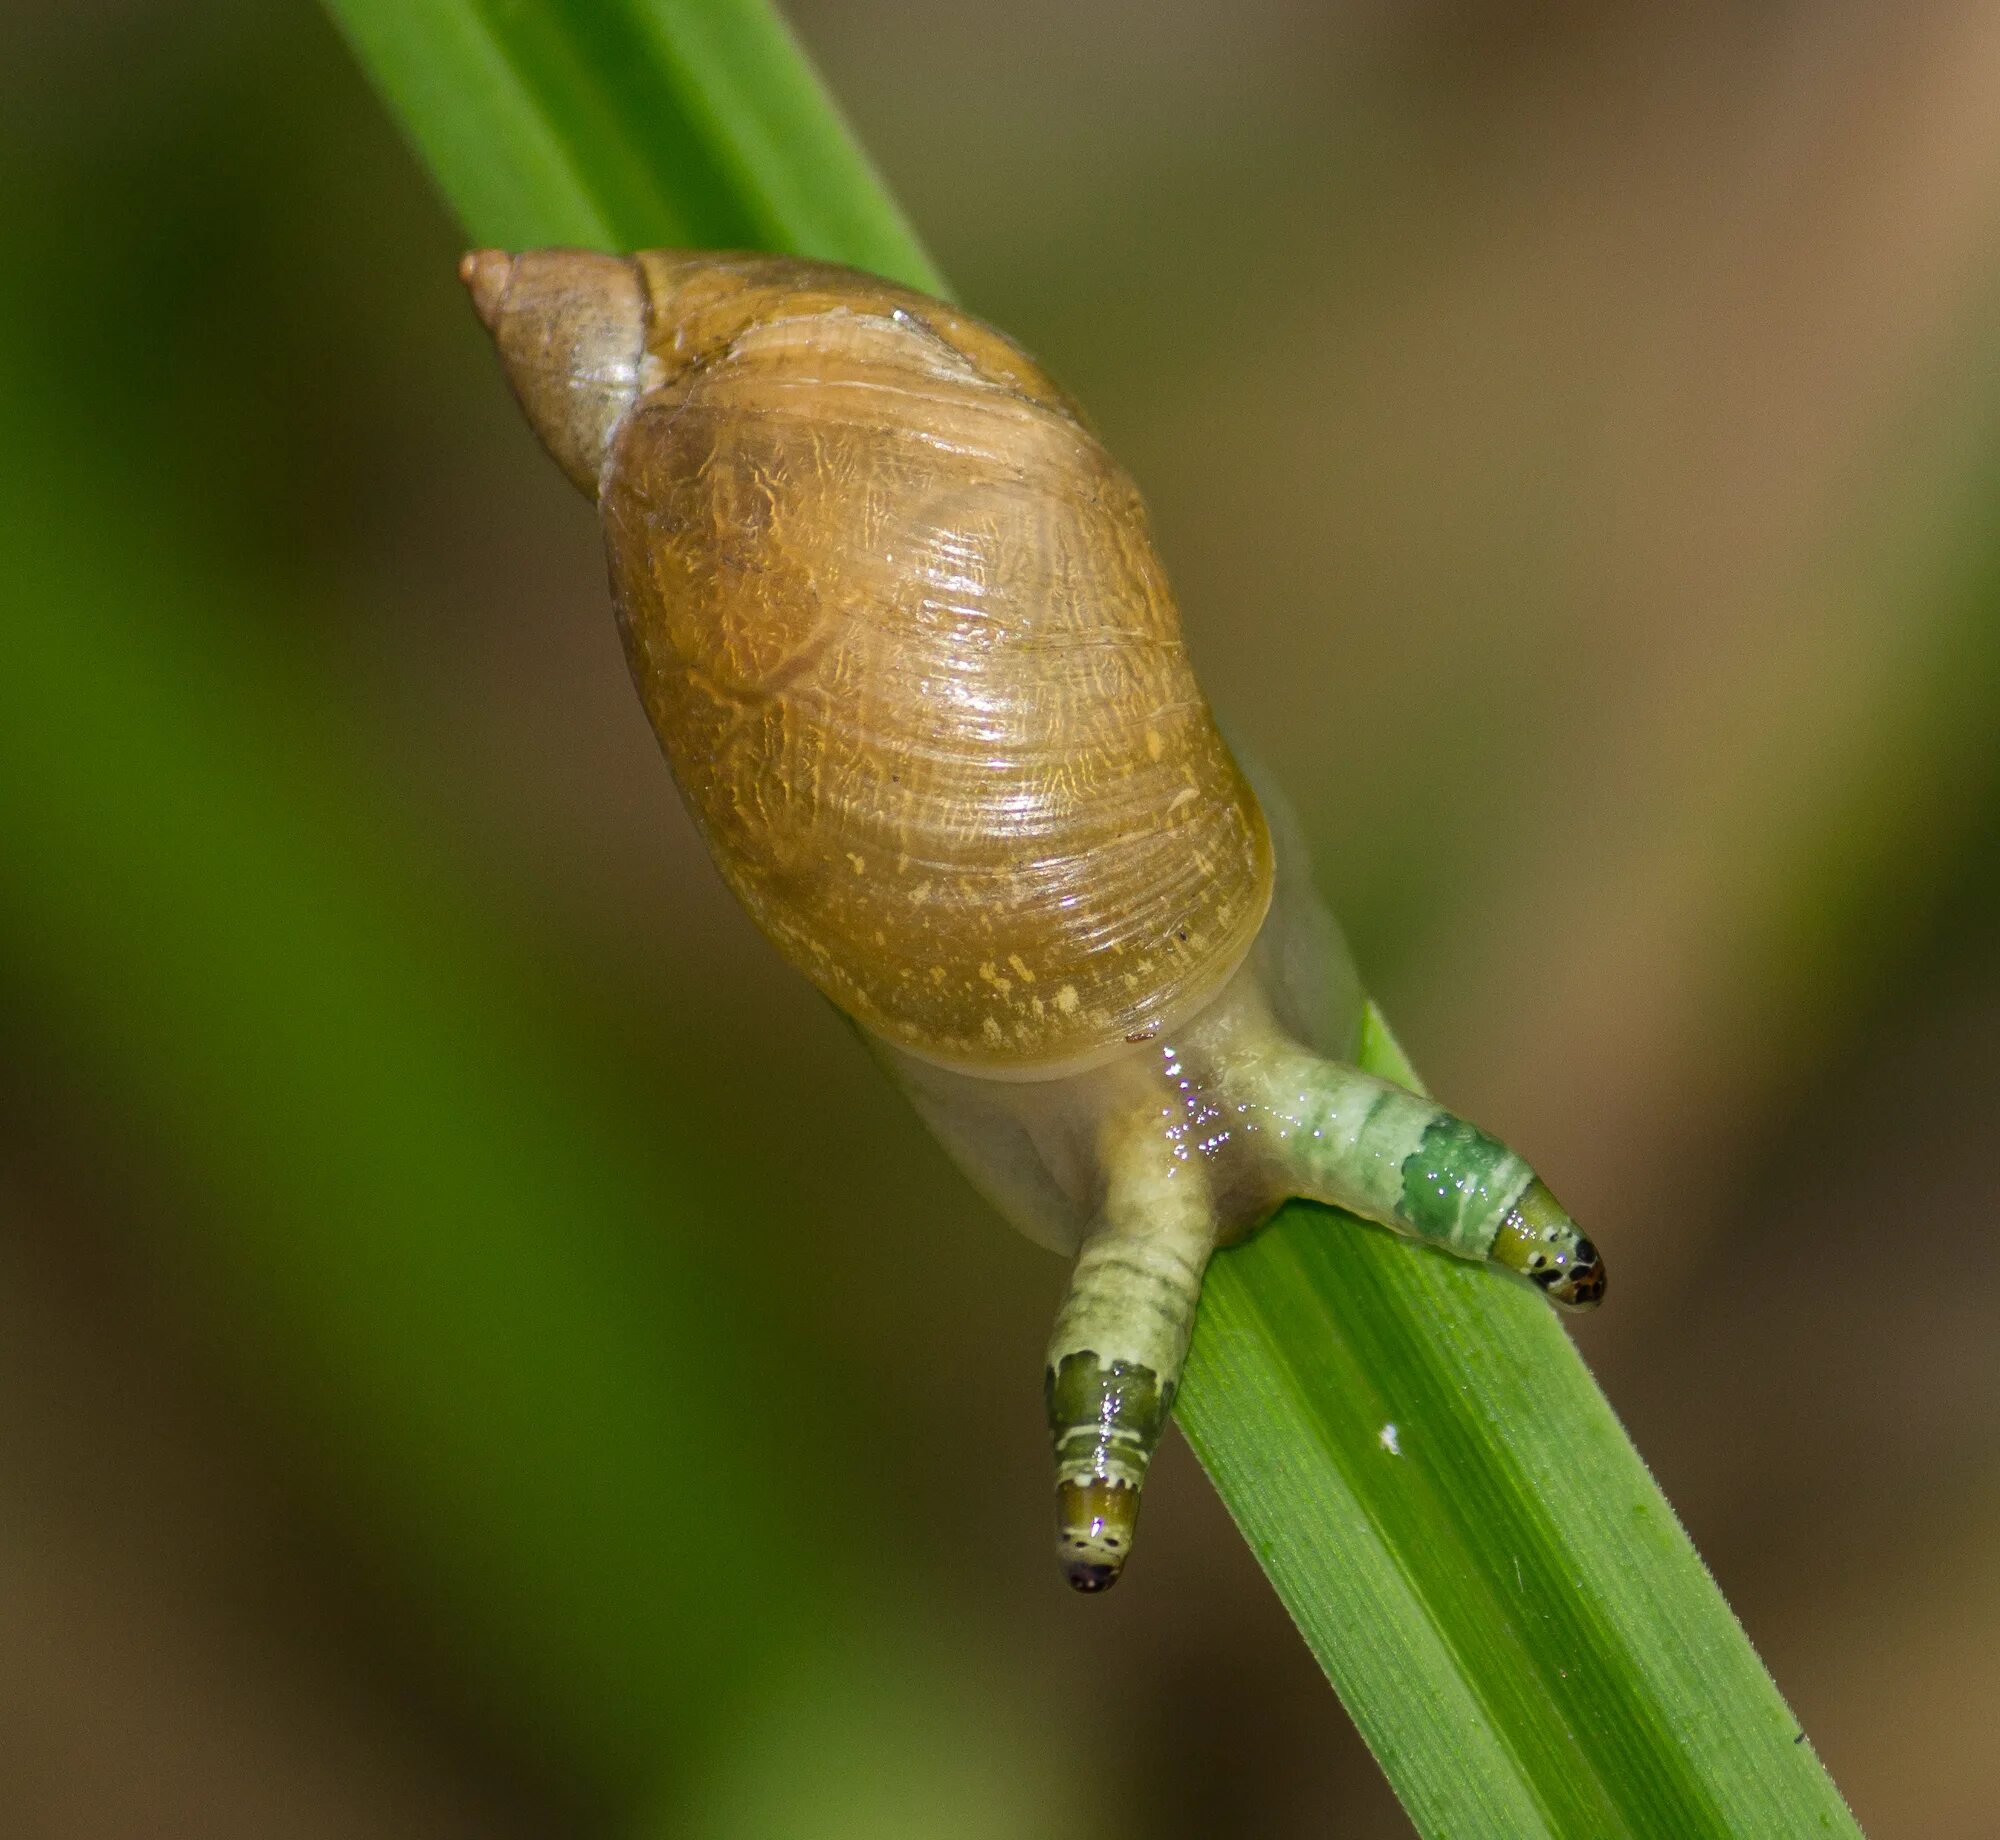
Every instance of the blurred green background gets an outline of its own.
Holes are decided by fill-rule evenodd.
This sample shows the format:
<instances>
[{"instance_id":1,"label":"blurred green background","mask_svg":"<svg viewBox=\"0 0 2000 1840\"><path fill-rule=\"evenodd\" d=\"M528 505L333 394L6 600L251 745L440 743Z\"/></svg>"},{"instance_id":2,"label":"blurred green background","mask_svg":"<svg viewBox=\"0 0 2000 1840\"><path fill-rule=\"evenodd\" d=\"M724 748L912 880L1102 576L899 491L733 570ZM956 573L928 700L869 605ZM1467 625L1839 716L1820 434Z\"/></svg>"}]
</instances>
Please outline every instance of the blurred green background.
<instances>
[{"instance_id":1,"label":"blurred green background","mask_svg":"<svg viewBox=\"0 0 2000 1840\"><path fill-rule=\"evenodd\" d=\"M699 853L622 672L589 513L530 443L452 277L456 234L328 27L310 8L91 0L12 15L0 68L0 188L15 222L0 283L0 545L7 576L0 717L0 1825L21 1835L1021 1835L1406 1834L1408 1826L1183 1448L1162 1458L1141 1564L1109 1600L1072 1601L1050 1563L1038 1361L1062 1272L974 1201L833 1017L748 929ZM1986 1716L2000 1694L2000 1180L1987 1147L2000 1090L2000 14L1942 0L1802 6L1040 4L1008 9L814 1L790 12L945 272L1083 398L1148 495L1206 681L1229 723L1288 786L1370 982L1435 1089L1530 1152L1607 1246L1617 1286L1578 1338L1863 1823L1878 1834L1988 1835L2000 1787Z\"/></svg>"}]
</instances>

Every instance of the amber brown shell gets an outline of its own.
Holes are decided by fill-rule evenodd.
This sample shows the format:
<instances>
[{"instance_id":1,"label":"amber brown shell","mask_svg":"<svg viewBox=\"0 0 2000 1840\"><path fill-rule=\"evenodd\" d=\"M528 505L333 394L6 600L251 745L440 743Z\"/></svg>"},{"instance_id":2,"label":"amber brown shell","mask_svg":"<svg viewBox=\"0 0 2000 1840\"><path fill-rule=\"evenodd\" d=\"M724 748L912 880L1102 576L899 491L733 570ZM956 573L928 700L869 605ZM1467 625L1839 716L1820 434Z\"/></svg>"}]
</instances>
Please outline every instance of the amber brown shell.
<instances>
[{"instance_id":1,"label":"amber brown shell","mask_svg":"<svg viewBox=\"0 0 2000 1840\"><path fill-rule=\"evenodd\" d=\"M640 396L613 434L598 486L614 589L633 675L680 786L725 878L763 932L839 1006L887 1040L934 1059L999 1072L1062 1063L1155 1029L1214 991L1252 944L1269 902L1273 865L1265 823L1195 680L1138 494L1061 393L1010 341L952 308L855 272L796 260L655 254L635 258L648 310Z\"/></svg>"}]
</instances>

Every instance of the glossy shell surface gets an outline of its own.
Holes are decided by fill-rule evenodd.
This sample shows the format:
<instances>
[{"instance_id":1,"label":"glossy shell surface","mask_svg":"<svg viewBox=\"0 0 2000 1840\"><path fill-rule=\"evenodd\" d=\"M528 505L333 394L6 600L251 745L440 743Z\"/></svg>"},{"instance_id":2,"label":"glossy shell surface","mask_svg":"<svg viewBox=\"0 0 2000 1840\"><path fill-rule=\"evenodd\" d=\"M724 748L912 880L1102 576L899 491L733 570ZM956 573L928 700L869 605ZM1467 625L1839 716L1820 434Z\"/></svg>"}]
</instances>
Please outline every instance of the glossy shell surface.
<instances>
[{"instance_id":1,"label":"glossy shell surface","mask_svg":"<svg viewBox=\"0 0 2000 1840\"><path fill-rule=\"evenodd\" d=\"M629 664L681 788L724 876L762 931L838 1005L886 1040L938 1062L1000 1072L1059 1066L1147 1033L1217 990L1254 941L1271 896L1272 855L1264 819L1196 684L1138 494L1061 393L1011 342L945 305L850 271L770 258L636 257L648 313L640 396L614 432L598 489Z\"/></svg>"}]
</instances>

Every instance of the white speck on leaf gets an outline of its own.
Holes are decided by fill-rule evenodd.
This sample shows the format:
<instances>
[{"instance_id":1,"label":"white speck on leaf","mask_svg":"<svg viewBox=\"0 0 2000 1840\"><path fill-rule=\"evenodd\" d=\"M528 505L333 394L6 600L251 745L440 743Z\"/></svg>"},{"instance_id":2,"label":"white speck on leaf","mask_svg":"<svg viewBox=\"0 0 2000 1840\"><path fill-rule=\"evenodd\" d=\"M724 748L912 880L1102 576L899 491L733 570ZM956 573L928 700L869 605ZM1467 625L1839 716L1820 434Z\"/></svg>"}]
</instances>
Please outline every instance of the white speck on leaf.
<instances>
[{"instance_id":1,"label":"white speck on leaf","mask_svg":"<svg viewBox=\"0 0 2000 1840\"><path fill-rule=\"evenodd\" d=\"M1383 1449L1393 1456L1401 1456L1398 1427L1392 1422L1384 1425L1378 1434L1378 1441Z\"/></svg>"}]
</instances>

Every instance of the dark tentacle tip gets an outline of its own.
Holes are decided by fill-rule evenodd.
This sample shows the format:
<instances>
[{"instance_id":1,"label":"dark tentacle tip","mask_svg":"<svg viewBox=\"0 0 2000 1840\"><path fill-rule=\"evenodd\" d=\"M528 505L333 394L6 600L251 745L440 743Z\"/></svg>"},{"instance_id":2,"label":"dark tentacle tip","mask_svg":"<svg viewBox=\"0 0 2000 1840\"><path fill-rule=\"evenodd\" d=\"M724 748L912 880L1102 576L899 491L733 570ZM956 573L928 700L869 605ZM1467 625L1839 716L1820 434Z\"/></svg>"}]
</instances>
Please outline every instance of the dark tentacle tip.
<instances>
[{"instance_id":1,"label":"dark tentacle tip","mask_svg":"<svg viewBox=\"0 0 2000 1840\"><path fill-rule=\"evenodd\" d=\"M1069 1559L1064 1565L1065 1577L1072 1588L1083 1594L1095 1594L1106 1590L1118 1580L1121 1568L1112 1564Z\"/></svg>"},{"instance_id":2,"label":"dark tentacle tip","mask_svg":"<svg viewBox=\"0 0 2000 1840\"><path fill-rule=\"evenodd\" d=\"M1606 1274L1602 1257L1589 1239L1580 1237L1562 1268L1545 1274L1535 1274L1537 1281L1543 1283L1553 1301L1568 1308L1579 1309L1594 1307L1602 1300L1606 1289Z\"/></svg>"}]
</instances>

